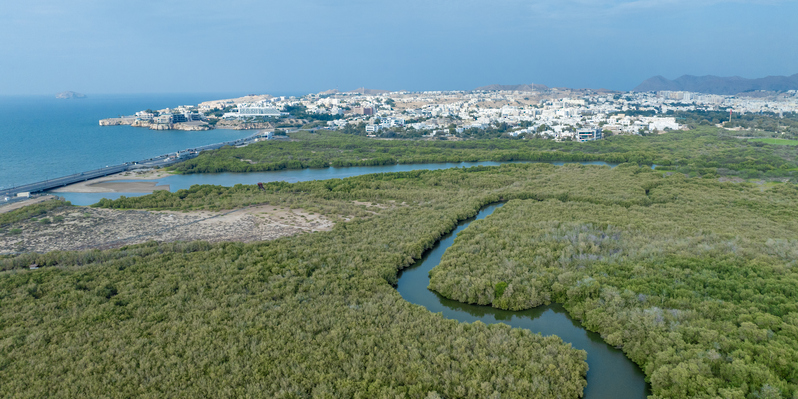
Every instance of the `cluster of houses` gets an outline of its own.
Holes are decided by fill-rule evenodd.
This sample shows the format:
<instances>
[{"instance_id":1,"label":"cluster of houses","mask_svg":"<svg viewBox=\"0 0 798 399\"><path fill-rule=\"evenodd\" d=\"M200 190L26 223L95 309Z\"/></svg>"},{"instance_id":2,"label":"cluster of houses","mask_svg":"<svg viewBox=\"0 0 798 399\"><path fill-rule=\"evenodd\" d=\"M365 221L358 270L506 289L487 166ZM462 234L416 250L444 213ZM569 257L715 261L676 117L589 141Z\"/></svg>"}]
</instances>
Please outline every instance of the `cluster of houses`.
<instances>
[{"instance_id":1,"label":"cluster of houses","mask_svg":"<svg viewBox=\"0 0 798 399\"><path fill-rule=\"evenodd\" d=\"M166 109L161 112L142 111L136 112L135 116L136 120L158 124L170 124L192 122L198 122L207 120L207 118L194 107L188 106L181 106L175 109Z\"/></svg>"},{"instance_id":2,"label":"cluster of houses","mask_svg":"<svg viewBox=\"0 0 798 399\"><path fill-rule=\"evenodd\" d=\"M212 101L195 106L183 106L154 113L146 111L136 113L136 119L158 123L175 123L201 121L216 117L231 120L251 120L255 118L276 118L289 116L288 108L301 106L306 114L331 115L325 126L330 129L340 129L350 124L365 124L367 134L376 136L386 129L398 128L421 131L428 137L457 134L467 129L484 129L494 126L510 126L506 133L512 136L533 136L558 140L590 141L600 139L609 134L661 133L666 131L683 129L674 116L667 116L667 111L728 110L739 113L756 112L770 112L778 114L798 111L798 95L795 91L784 93L777 98L772 97L762 98L712 95L686 92L617 92L544 88L520 91L473 91L379 92L367 95L364 91L343 93L335 91L296 97L247 96L237 99Z\"/></svg>"}]
</instances>

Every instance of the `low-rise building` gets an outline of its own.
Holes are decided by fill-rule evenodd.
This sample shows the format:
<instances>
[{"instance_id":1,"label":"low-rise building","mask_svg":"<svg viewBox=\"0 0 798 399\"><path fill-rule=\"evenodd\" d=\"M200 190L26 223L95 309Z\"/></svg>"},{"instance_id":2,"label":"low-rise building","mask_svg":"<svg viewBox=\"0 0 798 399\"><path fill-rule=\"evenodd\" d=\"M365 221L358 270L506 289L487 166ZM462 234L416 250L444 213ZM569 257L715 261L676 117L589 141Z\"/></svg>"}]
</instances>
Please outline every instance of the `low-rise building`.
<instances>
[{"instance_id":1,"label":"low-rise building","mask_svg":"<svg viewBox=\"0 0 798 399\"><path fill-rule=\"evenodd\" d=\"M577 141L581 142L592 141L602 139L602 130L599 128L592 128L588 129L580 129L576 131L576 136Z\"/></svg>"},{"instance_id":2,"label":"low-rise building","mask_svg":"<svg viewBox=\"0 0 798 399\"><path fill-rule=\"evenodd\" d=\"M162 114L154 118L153 121L158 124L169 124L173 123L173 115L170 113L165 113L167 114Z\"/></svg>"},{"instance_id":3,"label":"low-rise building","mask_svg":"<svg viewBox=\"0 0 798 399\"><path fill-rule=\"evenodd\" d=\"M137 119L144 121L149 121L153 120L154 116L154 114L149 112L144 111L140 111L135 113L135 115Z\"/></svg>"},{"instance_id":4,"label":"low-rise building","mask_svg":"<svg viewBox=\"0 0 798 399\"><path fill-rule=\"evenodd\" d=\"M189 119L187 118L185 114L173 114L172 117L172 123L179 123L188 122Z\"/></svg>"},{"instance_id":5,"label":"low-rise building","mask_svg":"<svg viewBox=\"0 0 798 399\"><path fill-rule=\"evenodd\" d=\"M263 106L244 104L239 104L237 108L238 108L238 118L263 116L268 117L273 117L280 116L281 112L277 108Z\"/></svg>"}]
</instances>

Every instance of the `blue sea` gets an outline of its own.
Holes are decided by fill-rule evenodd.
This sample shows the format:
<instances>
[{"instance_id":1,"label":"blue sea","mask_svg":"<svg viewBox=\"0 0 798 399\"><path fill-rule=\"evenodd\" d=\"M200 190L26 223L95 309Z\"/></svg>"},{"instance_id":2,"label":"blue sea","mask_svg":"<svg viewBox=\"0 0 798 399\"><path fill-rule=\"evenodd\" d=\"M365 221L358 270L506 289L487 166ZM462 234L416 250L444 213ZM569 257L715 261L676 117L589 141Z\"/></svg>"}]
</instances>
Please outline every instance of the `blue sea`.
<instances>
[{"instance_id":1,"label":"blue sea","mask_svg":"<svg viewBox=\"0 0 798 399\"><path fill-rule=\"evenodd\" d=\"M228 93L224 94L91 95L83 99L57 99L52 96L0 96L0 188L6 188L99 168L108 165L143 159L183 149L246 137L253 131L215 130L194 132L174 131L156 131L126 126L98 126L99 119L130 115L145 109L160 109L182 105L195 105L204 101L238 97L245 93Z\"/></svg>"},{"instance_id":2,"label":"blue sea","mask_svg":"<svg viewBox=\"0 0 798 399\"><path fill-rule=\"evenodd\" d=\"M0 97L0 189L12 187L131 161L136 161L184 149L251 136L252 131L234 130L214 130L193 132L175 131L157 131L127 126L99 126L100 119L133 114L137 111L196 104L210 100L239 97L241 93L227 94L121 95L97 95L82 99L61 100L48 96ZM500 164L496 162L426 164L292 170L252 173L230 173L170 176L155 180L158 185L168 185L171 191L187 188L195 184L214 184L228 186L281 180L291 182L348 177L369 173L376 173ZM138 196L146 193L58 193L75 205L90 205L104 198L114 199L122 196ZM581 162L587 164L616 166L602 162Z\"/></svg>"}]
</instances>

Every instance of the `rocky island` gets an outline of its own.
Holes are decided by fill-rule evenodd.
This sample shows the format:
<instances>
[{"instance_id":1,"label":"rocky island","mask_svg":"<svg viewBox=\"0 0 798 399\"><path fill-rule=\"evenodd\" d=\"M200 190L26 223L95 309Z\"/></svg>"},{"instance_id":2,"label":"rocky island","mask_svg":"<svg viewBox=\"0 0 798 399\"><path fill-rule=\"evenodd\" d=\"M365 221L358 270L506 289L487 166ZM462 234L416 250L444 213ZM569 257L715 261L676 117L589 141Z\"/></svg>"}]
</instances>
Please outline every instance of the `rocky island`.
<instances>
[{"instance_id":1,"label":"rocky island","mask_svg":"<svg viewBox=\"0 0 798 399\"><path fill-rule=\"evenodd\" d=\"M85 94L78 93L71 91L67 91L56 94L55 98L60 99L79 99L86 98Z\"/></svg>"}]
</instances>

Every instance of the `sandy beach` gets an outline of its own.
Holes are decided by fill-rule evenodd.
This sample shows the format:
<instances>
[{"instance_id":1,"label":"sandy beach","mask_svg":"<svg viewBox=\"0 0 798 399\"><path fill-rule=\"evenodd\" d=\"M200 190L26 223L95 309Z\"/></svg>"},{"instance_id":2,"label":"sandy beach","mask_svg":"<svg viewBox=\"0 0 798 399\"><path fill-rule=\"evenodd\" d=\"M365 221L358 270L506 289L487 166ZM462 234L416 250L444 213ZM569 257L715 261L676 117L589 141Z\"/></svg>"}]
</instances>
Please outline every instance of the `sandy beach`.
<instances>
[{"instance_id":1,"label":"sandy beach","mask_svg":"<svg viewBox=\"0 0 798 399\"><path fill-rule=\"evenodd\" d=\"M90 193L121 192L134 192L138 193L143 192L149 193L158 190L169 190L169 185L164 185L158 186L156 181L148 182L118 182L121 180L154 180L171 175L170 173L159 170L147 170L143 171L128 171L82 182L51 190L51 192Z\"/></svg>"},{"instance_id":2,"label":"sandy beach","mask_svg":"<svg viewBox=\"0 0 798 399\"><path fill-rule=\"evenodd\" d=\"M81 191L84 192L116 192L139 193L149 193L160 190L170 190L170 185L157 185L157 182L137 182L101 182L85 186L87 190L95 190L93 191Z\"/></svg>"}]
</instances>

